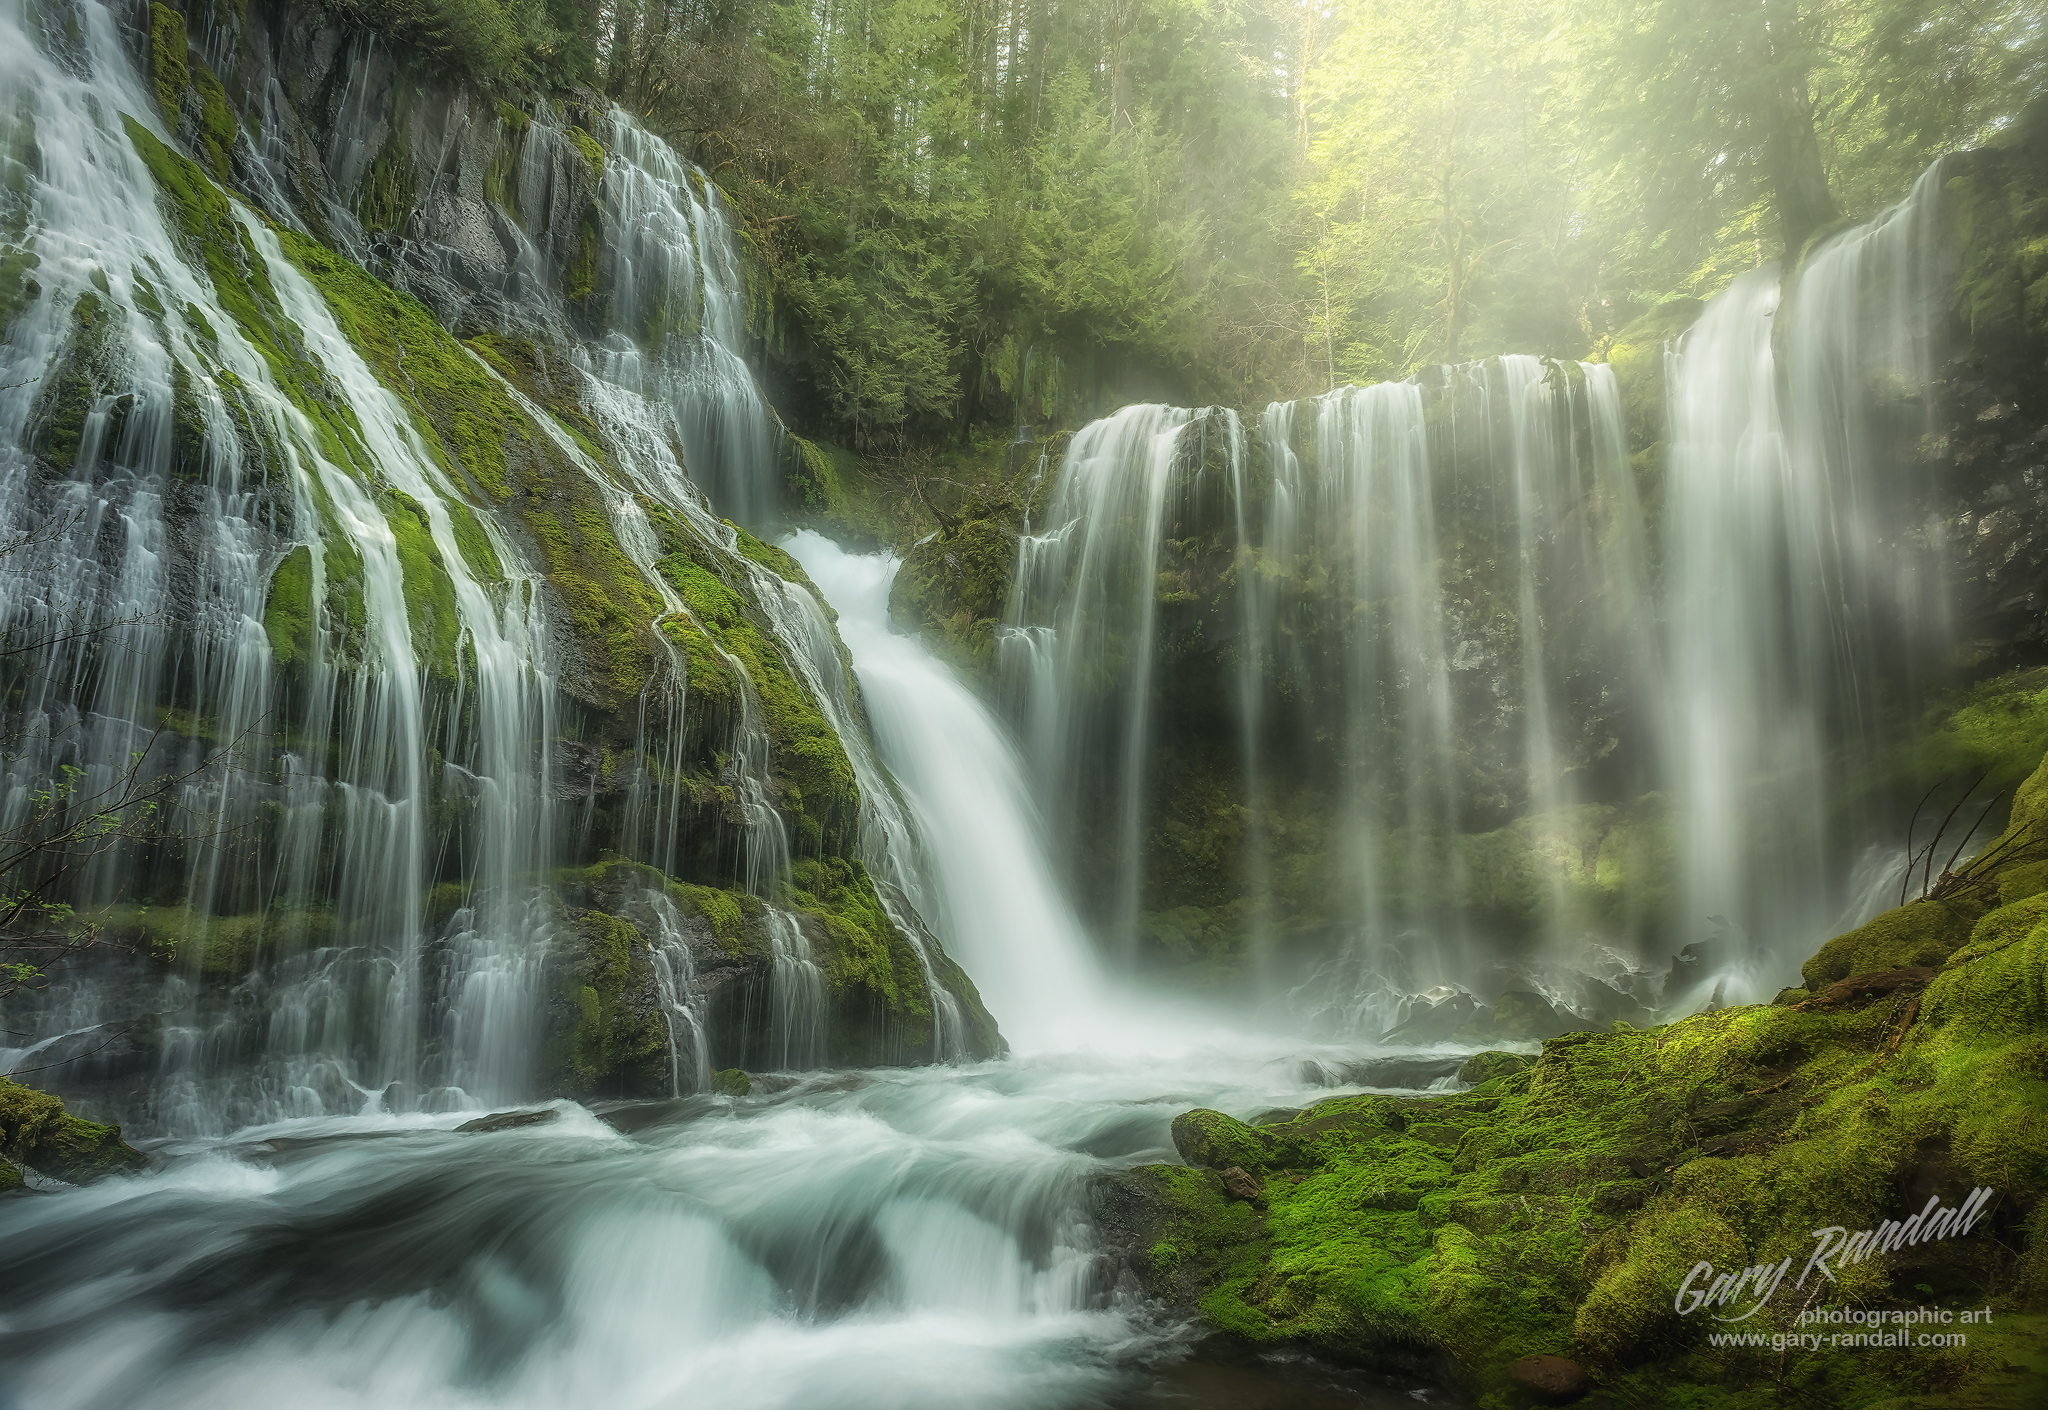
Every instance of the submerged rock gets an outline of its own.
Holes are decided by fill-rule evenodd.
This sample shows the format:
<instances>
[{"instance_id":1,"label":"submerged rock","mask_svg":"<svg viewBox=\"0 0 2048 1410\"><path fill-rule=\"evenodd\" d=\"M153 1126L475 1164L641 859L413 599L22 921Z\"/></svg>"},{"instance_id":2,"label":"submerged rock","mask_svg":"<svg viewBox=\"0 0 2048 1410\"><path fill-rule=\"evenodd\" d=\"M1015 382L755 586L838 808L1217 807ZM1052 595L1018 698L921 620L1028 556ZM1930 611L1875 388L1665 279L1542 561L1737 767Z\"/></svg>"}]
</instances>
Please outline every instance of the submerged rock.
<instances>
[{"instance_id":1,"label":"submerged rock","mask_svg":"<svg viewBox=\"0 0 2048 1410\"><path fill-rule=\"evenodd\" d=\"M464 1123L454 1128L459 1133L481 1133L502 1131L549 1123L559 1119L561 1112L553 1107L539 1110L499 1112Z\"/></svg>"}]
</instances>

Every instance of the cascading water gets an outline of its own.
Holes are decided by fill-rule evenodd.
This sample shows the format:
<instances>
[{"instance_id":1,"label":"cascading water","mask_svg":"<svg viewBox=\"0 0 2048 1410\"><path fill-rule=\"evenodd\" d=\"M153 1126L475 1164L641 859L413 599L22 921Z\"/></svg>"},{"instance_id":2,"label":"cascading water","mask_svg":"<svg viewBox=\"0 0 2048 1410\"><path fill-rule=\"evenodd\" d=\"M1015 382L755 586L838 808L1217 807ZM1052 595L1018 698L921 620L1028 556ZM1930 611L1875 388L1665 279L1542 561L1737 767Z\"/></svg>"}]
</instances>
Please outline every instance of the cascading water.
<instances>
[{"instance_id":1,"label":"cascading water","mask_svg":"<svg viewBox=\"0 0 2048 1410\"><path fill-rule=\"evenodd\" d=\"M1935 681L1950 638L1936 526L1922 522L1898 447L1912 445L1923 425L1929 362L1931 228L1939 187L1937 163L1902 204L1814 251L1786 294L1775 265L1740 278L1667 355L1672 423L1668 518L1671 787L1678 806L1683 905L1689 914L1722 917L1721 955L1686 1000L1764 998L1800 959L1838 930L1852 864L1872 836L1845 831L1835 817L1841 784L1874 758L1880 709L1911 701ZM1873 399L1903 413L1902 436L1874 435Z\"/></svg>"},{"instance_id":2,"label":"cascading water","mask_svg":"<svg viewBox=\"0 0 2048 1410\"><path fill-rule=\"evenodd\" d=\"M83 6L85 72L54 64L9 18L10 149L39 153L22 208L21 243L35 254L41 291L7 330L1 438L11 531L22 536L0 623L17 638L48 641L32 661L9 657L24 701L5 823L25 828L42 782L78 760L81 800L105 796L124 760L190 776L177 798L191 843L146 861L176 902L179 961L159 996L106 992L89 977L50 992L45 1035L151 1015L165 1068L139 1115L175 1129L216 1129L303 1112L514 1093L522 1084L529 958L545 931L521 890L549 824L533 783L549 707L537 599L513 546L475 520L267 227L234 215L269 308L234 306L164 221L140 147L160 142L108 11ZM434 809L463 819L462 908L446 929L430 936L424 904L444 842L428 824ZM194 984L199 971L251 963L264 946L281 956L266 1013L220 1005ZM102 851L78 903L133 906L127 849ZM280 350L248 318L286 320L298 341ZM330 391L326 408L296 390L309 376ZM29 449L60 473L38 477Z\"/></svg>"},{"instance_id":3,"label":"cascading water","mask_svg":"<svg viewBox=\"0 0 2048 1410\"><path fill-rule=\"evenodd\" d=\"M1012 1042L1031 1049L1084 1041L1108 1019L1097 1007L1105 984L1082 928L1055 883L1020 761L1001 727L956 679L913 640L893 633L888 627L887 598L896 565L886 557L849 555L815 532L801 531L784 542L841 612L839 627L853 656L885 763L901 786L924 846L933 900L920 908L938 925Z\"/></svg>"},{"instance_id":4,"label":"cascading water","mask_svg":"<svg viewBox=\"0 0 2048 1410\"><path fill-rule=\"evenodd\" d=\"M1766 998L1851 910L1850 871L1876 836L1841 828L1838 781L1873 759L1885 711L1901 716L1940 678L1947 628L1935 527L1906 472L1928 374L1934 172L1902 206L1814 251L1781 313L1775 268L1738 279L1668 355L1669 471L1643 495L1613 369L1510 355L1268 409L1248 449L1231 421L1219 438L1227 513L1208 496L1216 457L1194 439L1218 414L1133 406L1075 435L1044 529L1023 537L1004 644L1008 706L1024 727L1047 809L1081 841L1078 877L1111 932L1183 949L1241 942L1252 970L1276 981L1272 949L1289 944L1339 956L1296 994L1340 1031L1400 1029L1419 1013L1414 996L1471 988L1476 974L1599 1018ZM1228 902L1181 908L1139 872L1142 839L1159 855L1192 800L1158 753L1175 720L1207 720L1227 703L1238 756L1214 776L1238 807ZM1684 951L1660 994L1647 970ZM1289 874L1344 879L1310 895ZM1198 695L1227 679L1227 701Z\"/></svg>"},{"instance_id":5,"label":"cascading water","mask_svg":"<svg viewBox=\"0 0 2048 1410\"><path fill-rule=\"evenodd\" d=\"M654 427L674 437L691 477L722 513L743 524L762 527L776 515L781 432L739 350L743 342L746 296L724 210L704 176L619 111L613 110L604 185L607 241L599 271L608 288L613 333L586 353L592 373L641 397L659 415Z\"/></svg>"},{"instance_id":6,"label":"cascading water","mask_svg":"<svg viewBox=\"0 0 2048 1410\"><path fill-rule=\"evenodd\" d=\"M770 523L780 431L740 357L740 280L719 203L700 175L616 113L603 173L610 335L571 353L602 452L507 382L506 391L645 582L662 672L642 692L620 838L667 873L681 856L690 641L737 683L717 784L731 790L738 876L775 949L767 1064L798 1069L820 1058L824 976L782 889L807 859L778 805L763 692L668 576L681 544L710 564L839 741L859 791L858 861L925 974L937 1058L964 1050L947 937L1020 1048L1011 1062L759 1079L747 1097L703 1093L713 1056L684 916L665 881L641 874L615 904L652 949L671 1101L576 1108L515 1128L452 1129L523 1090L545 952L562 917L541 882L561 856L563 711L538 565L448 469L269 226L227 207L272 323L165 223L141 152L164 136L105 8L83 4L85 69L55 65L11 13L0 27L0 76L27 99L0 149L24 172L27 218L0 236L38 257L39 293L8 329L0 382L0 510L28 539L0 581L0 627L38 641L81 621L115 625L5 662L33 746L8 761L8 824L73 760L91 792L140 748L179 768L240 748L184 785L189 836L254 836L250 854L168 849L147 861L178 901L178 965L145 992L82 977L44 995L40 1031L70 1035L124 1013L157 1019L160 1050L127 1117L161 1164L141 1177L0 1206L0 1371L34 1409L122 1404L553 1405L571 1397L749 1406L1135 1406L1185 1336L1110 1282L1088 1211L1093 1176L1169 1154L1169 1120L1194 1104L1249 1115L1315 1098L1376 1048L1244 1037L1205 1017L1201 1046L1115 1002L1051 861L1030 791L1096 865L1090 890L1116 934L1187 932L1148 892L1164 706L1187 703L1178 661L1222 649L1208 707L1235 711L1244 820L1231 839L1249 900L1226 918L1268 949L1315 932L1349 947L1316 999L1332 1030L1413 1037L1419 991L1468 982L1501 888L1530 885L1537 938L1568 951L1595 925L1643 926L1626 905L1597 910L1603 791L1654 792L1694 748L1764 766L1763 732L1727 722L1710 646L1828 728L1869 672L1875 539L1897 528L1891 500L1821 492L1787 466L1860 476L1867 445L1808 437L1854 368L1852 298L1875 266L1905 267L1884 227L1852 235L1811 262L1789 321L1790 451L1734 448L1711 406L1681 416L1665 521L1644 516L1609 369L1512 357L1268 410L1253 438L1231 413L1133 407L1077 436L1043 532L1027 537L1004 651L1032 747L1024 753L943 666L886 626L891 563L800 533L785 541L841 613L843 656L826 605L714 512ZM1717 456L1757 453L1758 474L1857 511L1779 513L1763 533L1846 546L1802 597L1795 631L1718 644L1680 638L1746 527L1707 481ZM1681 800L1694 910L1731 885L1769 890L1738 844L1757 796ZM1734 366L1762 426L1758 332L1745 284L1678 351L1675 388ZM1283 843L1314 827L1320 796L1336 821L1311 869L1346 883L1312 912ZM568 134L543 110L523 151L522 206ZM129 905L129 859L94 859L81 899ZM555 275L521 231L499 293ZM1781 669L1823 636L1840 647L1832 673ZM1902 591L1939 636L1939 606L1909 577ZM230 1003L206 987L221 965L248 976ZM65 402L36 382L84 378L89 394ZM1761 619L1768 599L1755 580L1731 587Z\"/></svg>"},{"instance_id":7,"label":"cascading water","mask_svg":"<svg viewBox=\"0 0 2048 1410\"><path fill-rule=\"evenodd\" d=\"M1573 704L1555 676L1599 673L1610 710L1649 677L1641 531L1623 449L1618 391L1609 369L1515 357L1446 370L1434 384L1386 384L1268 408L1254 442L1228 413L1133 407L1076 435L1044 532L1023 538L1006 642L1008 679L1055 816L1114 841L1119 870L1097 886L1109 925L1133 926L1148 886L1136 863L1141 837L1160 827L1150 759L1160 710L1235 710L1239 898L1224 923L1248 937L1254 969L1269 968L1276 936L1312 929L1348 936L1345 983L1317 982L1318 1004L1341 1031L1398 1026L1409 996L1468 974L1474 863L1460 837L1485 820L1489 790L1562 827L1575 804L1561 731ZM1337 821L1312 874L1340 879L1319 889L1313 909L1282 885L1283 841L1304 798ZM1569 947L1569 899L1560 885L1546 902L1555 946ZM1188 700L1196 674L1234 682L1228 700ZM1174 663L1191 657L1200 664L1181 685ZM1110 784L1100 797L1086 794L1098 771ZM1172 933L1172 915L1144 921Z\"/></svg>"}]
</instances>

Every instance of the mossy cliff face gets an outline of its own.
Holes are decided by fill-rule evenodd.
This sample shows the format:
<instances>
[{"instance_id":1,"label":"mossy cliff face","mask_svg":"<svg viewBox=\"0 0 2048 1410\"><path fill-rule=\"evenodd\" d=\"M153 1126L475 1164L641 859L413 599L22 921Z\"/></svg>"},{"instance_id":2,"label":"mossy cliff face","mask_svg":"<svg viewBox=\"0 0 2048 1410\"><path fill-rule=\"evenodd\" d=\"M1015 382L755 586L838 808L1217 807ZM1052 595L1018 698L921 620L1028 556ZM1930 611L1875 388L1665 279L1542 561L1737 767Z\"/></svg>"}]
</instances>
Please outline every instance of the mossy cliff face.
<instances>
[{"instance_id":1,"label":"mossy cliff face","mask_svg":"<svg viewBox=\"0 0 2048 1410\"><path fill-rule=\"evenodd\" d=\"M1327 1100L1280 1124L1255 1128L1220 1112L1188 1112L1174 1126L1185 1166L1145 1167L1111 1180L1097 1197L1112 1242L1153 1295L1200 1312L1213 1327L1252 1344L1298 1343L1361 1363L1437 1366L1488 1407L1521 1403L1507 1369L1526 1355L1563 1355L1588 1368L1606 1405L1878 1405L2028 1406L2048 1395L2048 1367L2037 1355L2048 1304L2048 897L1987 893L1978 920L1952 945L1952 912L1922 901L1824 949L1807 971L1816 986L1841 967L1858 972L1770 1004L1705 1013L1656 1029L1573 1033L1547 1040L1533 1065L1485 1054L1466 1067L1469 1091L1413 1101L1368 1095ZM1799 1331L1803 1309L1991 1309L1957 1346L1787 1350L1768 1339ZM1994 1191L1970 1235L1930 1241L1799 1279L1821 1229L1874 1230L1939 1204L1955 1209L1980 1187ZM1788 1259L1791 1273L1762 1310L1729 1327L1685 1306L1678 1294L1696 1263L1727 1273ZM1735 1329L1764 1342L1716 1347L1709 1336ZM1994 879L2030 891L2020 863Z\"/></svg>"},{"instance_id":2,"label":"mossy cliff face","mask_svg":"<svg viewBox=\"0 0 2048 1410\"><path fill-rule=\"evenodd\" d=\"M282 755L329 770L352 747L346 716L352 705L308 725L305 706L317 688L353 698L373 658L369 562L320 476L301 473L314 455L381 513L399 581L430 742L422 806L443 839L418 899L428 930L418 938L429 969L444 959L457 912L473 909L478 805L442 767L467 757L481 709L476 642L464 627L479 596L546 632L532 665L548 694L550 776L534 782L573 821L537 848L531 879L552 911L535 1079L547 1090L576 1095L662 1095L676 1082L674 1012L695 1004L722 1065L743 1064L768 1013L767 902L793 912L807 934L828 987L828 1062L924 1061L933 1054L936 1005L922 963L859 861L861 794L844 748L766 612L764 571L811 589L789 555L742 531L674 515L628 475L578 344L606 330L610 274L599 259L610 110L588 94L546 108L479 97L384 45L364 46L324 10L293 6L147 9L147 49L137 56L168 141L131 113L122 127L146 171L179 259L212 288L205 309L173 295L183 282L102 271L66 308L28 446L47 480L89 463L85 439L108 423L117 434L132 398L130 344L153 331L178 363L167 455L136 468L164 478L173 539L204 512L206 482L235 478L254 499L251 557L268 573L259 615L272 678L266 684L286 724L250 746L249 775L283 777ZM341 915L329 887L341 863L331 828L305 894L259 895L255 867L196 894L188 856L171 844L139 846L103 932L132 946L138 992L171 969L204 1022L255 1009L280 971L316 948L370 949L392 941ZM395 409L355 397L287 312L292 272L305 277L369 372L393 397L430 490L393 485L362 419ZM768 738L766 780L795 865L742 896L735 737L744 700L758 703ZM44 298L19 230L0 229L0 291L10 302ZM970 983L941 952L929 960L967 1012L971 1052L1002 1046ZM284 808L272 796L250 804L250 847L275 855ZM168 699L159 706L169 732L219 745L218 724ZM236 99L263 94L271 116L263 152L241 140ZM5 180L36 158L33 133L0 116ZM228 367L222 345L239 333L262 360L268 386L249 386ZM192 574L175 575L165 617L175 625L201 616ZM662 993L664 956L689 959L701 987L679 999ZM96 1082L123 1080L158 1055L143 1025L121 1072L101 1061ZM628 554L620 535L652 524L657 564Z\"/></svg>"}]
</instances>

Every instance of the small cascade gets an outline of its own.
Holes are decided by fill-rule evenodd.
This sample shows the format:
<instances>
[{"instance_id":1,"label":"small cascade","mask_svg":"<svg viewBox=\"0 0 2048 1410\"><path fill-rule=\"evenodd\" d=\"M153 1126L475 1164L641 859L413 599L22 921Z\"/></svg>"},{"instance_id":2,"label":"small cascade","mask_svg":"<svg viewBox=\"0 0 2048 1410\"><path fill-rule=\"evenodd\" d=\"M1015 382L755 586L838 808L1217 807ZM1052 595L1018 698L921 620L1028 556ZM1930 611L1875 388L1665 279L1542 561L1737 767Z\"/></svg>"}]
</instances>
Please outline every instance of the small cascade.
<instances>
[{"instance_id":1,"label":"small cascade","mask_svg":"<svg viewBox=\"0 0 2048 1410\"><path fill-rule=\"evenodd\" d=\"M887 602L897 563L886 555L851 555L813 531L800 531L783 542L840 613L839 626L853 660L883 761L898 783L920 841L929 888L918 908L947 938L949 950L973 976L1003 1031L1020 1051L1098 1036L1111 1017L1097 1010L1105 979L1057 878L1021 762L1005 731L977 698L915 640L889 630Z\"/></svg>"},{"instance_id":2,"label":"small cascade","mask_svg":"<svg viewBox=\"0 0 2048 1410\"><path fill-rule=\"evenodd\" d=\"M1220 923L1247 941L1254 970L1277 983L1272 951L1287 935L1323 934L1343 958L1302 992L1333 1030L1382 1032L1404 1021L1411 996L1468 974L1482 936L1472 917L1496 860L1472 853L1466 837L1529 815L1531 851L1572 851L1589 696L1607 716L1630 709L1653 670L1642 651L1657 635L1643 586L1643 531L1625 453L1618 389L1608 368L1513 356L1443 370L1431 379L1354 389L1267 408L1253 437L1228 413L1132 407L1076 435L1042 532L1024 536L1003 650L1008 703L1023 723L1049 815L1116 865L1080 868L1109 928L1170 928L1135 861L1141 841L1175 825L1160 814L1163 780L1148 773L1161 710L1231 717L1239 754L1223 780L1240 803L1228 865L1240 894ZM1562 872L1535 903L1537 949L1570 949L1584 934ZM1331 819L1315 862L1315 897L1281 876L1305 816ZM1222 698L1193 696L1199 680L1228 684Z\"/></svg>"},{"instance_id":3,"label":"small cascade","mask_svg":"<svg viewBox=\"0 0 2048 1410\"><path fill-rule=\"evenodd\" d=\"M603 185L605 245L598 273L609 294L605 312L612 332L585 352L587 369L595 376L640 398L659 418L645 429L675 440L688 475L722 514L742 524L765 527L777 514L782 431L742 357L747 297L724 207L701 173L615 108L609 129Z\"/></svg>"}]
</instances>

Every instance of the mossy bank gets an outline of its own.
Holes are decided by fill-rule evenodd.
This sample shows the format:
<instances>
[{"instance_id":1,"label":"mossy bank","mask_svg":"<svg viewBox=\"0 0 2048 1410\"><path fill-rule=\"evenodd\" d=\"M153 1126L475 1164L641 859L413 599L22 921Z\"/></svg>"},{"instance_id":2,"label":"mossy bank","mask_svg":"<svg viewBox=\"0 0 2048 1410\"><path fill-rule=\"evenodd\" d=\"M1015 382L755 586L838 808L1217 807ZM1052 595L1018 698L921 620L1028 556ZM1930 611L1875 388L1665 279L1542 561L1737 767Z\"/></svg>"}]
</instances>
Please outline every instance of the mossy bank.
<instances>
[{"instance_id":1,"label":"mossy bank","mask_svg":"<svg viewBox=\"0 0 2048 1410\"><path fill-rule=\"evenodd\" d=\"M1338 1097L1266 1127L1201 1110L1177 1119L1174 1136L1187 1165L1142 1167L1104 1182L1096 1200L1112 1242L1151 1295L1200 1314L1216 1332L1259 1346L1298 1344L1351 1361L1435 1369L1489 1407L1527 1403L1512 1367L1528 1356L1568 1357L1591 1375L1590 1403L1614 1406L2037 1406L2048 1394L2048 1036L2048 891L2025 863L1988 875L1955 907L1921 900L1827 946L1807 969L1814 990L1790 990L1775 1003L1702 1013L1659 1028L1571 1033L1546 1041L1536 1059L1484 1054L1466 1066L1467 1091L1432 1098ZM1969 1235L1926 1241L1795 1282L1824 1227L1872 1231L1930 1208L1961 1206L1977 1188L1993 1192ZM1896 1309L1973 1313L1937 1330L1964 1334L1952 1344L1785 1348L1802 1316ZM1698 1262L1729 1273L1790 1258L1792 1277L1736 1329L1761 1341L1717 1345L1727 1325L1685 1310L1677 1294ZM2013 831L2041 827L2047 769L2023 789ZM1848 1324L1807 1322L1832 1336Z\"/></svg>"}]
</instances>

